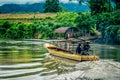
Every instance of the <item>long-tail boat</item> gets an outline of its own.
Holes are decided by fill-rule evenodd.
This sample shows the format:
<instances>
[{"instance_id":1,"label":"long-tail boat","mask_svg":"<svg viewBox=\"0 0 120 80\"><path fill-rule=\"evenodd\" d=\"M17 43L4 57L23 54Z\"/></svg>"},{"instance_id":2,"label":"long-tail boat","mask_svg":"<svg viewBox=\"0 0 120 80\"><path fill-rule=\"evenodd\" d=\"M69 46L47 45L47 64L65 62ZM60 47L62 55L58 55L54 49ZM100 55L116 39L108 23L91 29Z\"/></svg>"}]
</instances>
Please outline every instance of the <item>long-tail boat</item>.
<instances>
[{"instance_id":1,"label":"long-tail boat","mask_svg":"<svg viewBox=\"0 0 120 80\"><path fill-rule=\"evenodd\" d=\"M45 48L47 48L48 52L52 55L59 57L65 58L77 61L94 61L99 60L99 56L93 55L82 55L74 53L71 53L71 51L65 50L57 47L57 46L47 43L44 44Z\"/></svg>"}]
</instances>

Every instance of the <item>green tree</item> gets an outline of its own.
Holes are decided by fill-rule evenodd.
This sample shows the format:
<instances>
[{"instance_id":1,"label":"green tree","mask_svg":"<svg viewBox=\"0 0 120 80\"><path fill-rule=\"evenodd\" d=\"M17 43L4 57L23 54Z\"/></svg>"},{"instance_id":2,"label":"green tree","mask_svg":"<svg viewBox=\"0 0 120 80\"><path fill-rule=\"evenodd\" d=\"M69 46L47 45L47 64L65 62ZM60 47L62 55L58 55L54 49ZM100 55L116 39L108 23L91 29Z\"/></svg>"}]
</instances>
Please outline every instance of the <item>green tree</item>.
<instances>
[{"instance_id":1,"label":"green tree","mask_svg":"<svg viewBox=\"0 0 120 80\"><path fill-rule=\"evenodd\" d=\"M46 0L45 5L44 12L59 12L60 8L59 4L59 0Z\"/></svg>"},{"instance_id":2,"label":"green tree","mask_svg":"<svg viewBox=\"0 0 120 80\"><path fill-rule=\"evenodd\" d=\"M110 0L90 0L89 2L89 6L91 10L91 12L93 15L98 13L107 12L111 11L111 7Z\"/></svg>"},{"instance_id":3,"label":"green tree","mask_svg":"<svg viewBox=\"0 0 120 80\"><path fill-rule=\"evenodd\" d=\"M105 31L105 35L106 43L116 43L120 44L120 33L119 35L120 31L120 25L111 25L107 27Z\"/></svg>"},{"instance_id":4,"label":"green tree","mask_svg":"<svg viewBox=\"0 0 120 80\"><path fill-rule=\"evenodd\" d=\"M77 0L81 6L83 2L84 4L88 5L91 10L91 14L93 15L99 13L106 12L110 12L112 9L111 4L111 0ZM69 0L71 1L73 0Z\"/></svg>"},{"instance_id":5,"label":"green tree","mask_svg":"<svg viewBox=\"0 0 120 80\"><path fill-rule=\"evenodd\" d=\"M1 22L0 25L0 35L2 38L6 38L7 36L6 31L7 33L7 31L13 24L7 21L3 22Z\"/></svg>"}]
</instances>

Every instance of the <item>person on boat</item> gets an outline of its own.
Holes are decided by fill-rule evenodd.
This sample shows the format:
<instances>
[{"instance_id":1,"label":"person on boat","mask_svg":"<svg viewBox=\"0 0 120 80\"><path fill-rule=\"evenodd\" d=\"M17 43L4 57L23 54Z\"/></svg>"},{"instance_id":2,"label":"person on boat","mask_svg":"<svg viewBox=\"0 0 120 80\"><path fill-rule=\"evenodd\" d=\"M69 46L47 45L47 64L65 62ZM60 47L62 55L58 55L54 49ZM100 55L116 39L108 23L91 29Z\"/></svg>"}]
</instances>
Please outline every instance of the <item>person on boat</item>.
<instances>
[{"instance_id":1,"label":"person on boat","mask_svg":"<svg viewBox=\"0 0 120 80\"><path fill-rule=\"evenodd\" d=\"M90 47L89 42L85 42L83 46L83 50L82 55L89 55L89 52L88 54Z\"/></svg>"},{"instance_id":2,"label":"person on boat","mask_svg":"<svg viewBox=\"0 0 120 80\"><path fill-rule=\"evenodd\" d=\"M76 54L81 54L82 48L81 49L81 44L79 43L76 49Z\"/></svg>"}]
</instances>

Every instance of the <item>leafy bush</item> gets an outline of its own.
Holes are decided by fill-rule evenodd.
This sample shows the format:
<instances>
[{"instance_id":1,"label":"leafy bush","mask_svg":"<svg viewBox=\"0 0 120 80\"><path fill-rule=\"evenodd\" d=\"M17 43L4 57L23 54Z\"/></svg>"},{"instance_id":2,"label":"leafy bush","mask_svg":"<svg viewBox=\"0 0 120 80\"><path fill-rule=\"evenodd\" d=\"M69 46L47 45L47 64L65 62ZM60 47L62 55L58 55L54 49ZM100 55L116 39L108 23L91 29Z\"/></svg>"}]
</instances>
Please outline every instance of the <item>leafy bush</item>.
<instances>
[{"instance_id":1,"label":"leafy bush","mask_svg":"<svg viewBox=\"0 0 120 80\"><path fill-rule=\"evenodd\" d=\"M106 42L109 43L107 42L114 43L120 43L120 25L110 25L110 26L106 28L105 33Z\"/></svg>"},{"instance_id":2,"label":"leafy bush","mask_svg":"<svg viewBox=\"0 0 120 80\"><path fill-rule=\"evenodd\" d=\"M73 12L65 12L61 13L57 13L57 16L55 18L57 23L61 23L67 26L75 26L74 20L75 22L75 20L78 16L78 14Z\"/></svg>"}]
</instances>

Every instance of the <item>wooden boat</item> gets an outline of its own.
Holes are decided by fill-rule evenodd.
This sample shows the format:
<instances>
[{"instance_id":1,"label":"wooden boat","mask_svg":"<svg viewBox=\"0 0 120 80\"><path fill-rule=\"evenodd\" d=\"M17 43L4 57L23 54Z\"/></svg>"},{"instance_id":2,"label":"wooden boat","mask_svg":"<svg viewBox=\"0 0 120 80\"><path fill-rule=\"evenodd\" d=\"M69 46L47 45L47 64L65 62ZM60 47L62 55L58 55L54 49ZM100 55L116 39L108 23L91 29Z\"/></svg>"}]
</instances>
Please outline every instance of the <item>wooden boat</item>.
<instances>
[{"instance_id":1,"label":"wooden boat","mask_svg":"<svg viewBox=\"0 0 120 80\"><path fill-rule=\"evenodd\" d=\"M80 55L72 53L71 55L71 52L57 47L51 44L45 43L44 45L46 49L47 47L48 52L52 55L65 58L77 61L94 61L99 60L99 57L94 55L82 55L78 54Z\"/></svg>"}]
</instances>

